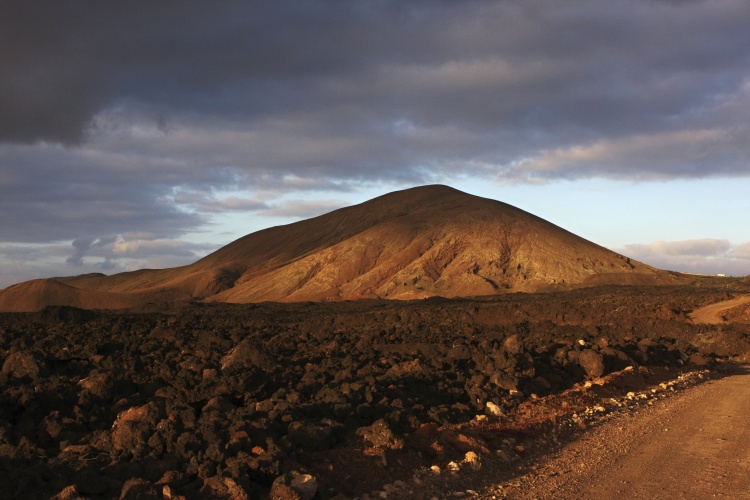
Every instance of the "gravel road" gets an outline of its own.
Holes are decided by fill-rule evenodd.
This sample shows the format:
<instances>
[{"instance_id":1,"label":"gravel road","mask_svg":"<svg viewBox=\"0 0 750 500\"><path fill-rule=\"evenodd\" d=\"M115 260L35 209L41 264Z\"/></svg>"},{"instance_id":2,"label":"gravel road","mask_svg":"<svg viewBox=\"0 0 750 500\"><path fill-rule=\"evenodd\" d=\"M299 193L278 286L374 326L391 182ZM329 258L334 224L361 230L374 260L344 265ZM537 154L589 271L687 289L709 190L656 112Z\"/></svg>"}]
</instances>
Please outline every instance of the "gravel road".
<instances>
[{"instance_id":1,"label":"gravel road","mask_svg":"<svg viewBox=\"0 0 750 500\"><path fill-rule=\"evenodd\" d=\"M730 300L724 301L699 308L694 311L690 314L690 317L694 323L713 324L724 323L723 313L728 310L733 308L750 302L750 296L746 295L741 297Z\"/></svg>"},{"instance_id":2,"label":"gravel road","mask_svg":"<svg viewBox=\"0 0 750 500\"><path fill-rule=\"evenodd\" d=\"M590 431L533 467L524 476L486 490L479 496L484 499L502 498L527 499L544 498L569 499L636 498L641 499L750 498L750 370L690 388L683 393L645 406L634 413L623 414Z\"/></svg>"}]
</instances>

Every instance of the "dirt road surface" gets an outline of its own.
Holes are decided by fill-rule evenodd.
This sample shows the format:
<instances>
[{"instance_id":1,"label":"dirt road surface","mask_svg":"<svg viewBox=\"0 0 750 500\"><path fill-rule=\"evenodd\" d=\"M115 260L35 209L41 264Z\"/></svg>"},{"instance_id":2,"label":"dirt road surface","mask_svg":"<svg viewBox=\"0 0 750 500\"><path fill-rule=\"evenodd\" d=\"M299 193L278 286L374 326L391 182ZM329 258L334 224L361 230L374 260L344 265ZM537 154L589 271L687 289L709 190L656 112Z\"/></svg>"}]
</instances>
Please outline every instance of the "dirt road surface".
<instances>
[{"instance_id":1,"label":"dirt road surface","mask_svg":"<svg viewBox=\"0 0 750 500\"><path fill-rule=\"evenodd\" d=\"M734 299L713 304L697 309L690 314L691 319L695 323L714 324L723 323L724 321L722 314L726 311L733 308L750 302L750 296L744 296Z\"/></svg>"},{"instance_id":2,"label":"dirt road surface","mask_svg":"<svg viewBox=\"0 0 750 500\"><path fill-rule=\"evenodd\" d=\"M719 498L750 499L750 370L699 385L671 398L659 401L634 413L619 416L585 434L582 438L566 446L532 467L521 477L483 492L479 498L548 499L601 499L608 498L675 499Z\"/></svg>"}]
</instances>

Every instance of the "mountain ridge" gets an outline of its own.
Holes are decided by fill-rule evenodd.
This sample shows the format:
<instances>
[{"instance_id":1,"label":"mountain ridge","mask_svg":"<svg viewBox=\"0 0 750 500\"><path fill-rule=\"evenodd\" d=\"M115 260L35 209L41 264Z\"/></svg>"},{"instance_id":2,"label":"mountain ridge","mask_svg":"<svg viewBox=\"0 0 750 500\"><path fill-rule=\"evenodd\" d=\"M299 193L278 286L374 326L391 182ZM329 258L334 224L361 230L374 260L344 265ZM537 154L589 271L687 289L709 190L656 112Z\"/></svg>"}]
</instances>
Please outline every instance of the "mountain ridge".
<instances>
[{"instance_id":1,"label":"mountain ridge","mask_svg":"<svg viewBox=\"0 0 750 500\"><path fill-rule=\"evenodd\" d=\"M377 298L407 300L437 296L450 297L488 295L518 291L531 292L607 284L656 284L674 282L674 275L632 260L575 235L543 219L505 203L471 195L446 186L432 185L398 191L309 219L248 234L190 265L167 269L135 271L108 276L91 274L21 283L0 291L0 310L36 310L47 305L72 305L85 308L124 308L150 302L200 301L241 303L271 301L290 302Z\"/></svg>"}]
</instances>

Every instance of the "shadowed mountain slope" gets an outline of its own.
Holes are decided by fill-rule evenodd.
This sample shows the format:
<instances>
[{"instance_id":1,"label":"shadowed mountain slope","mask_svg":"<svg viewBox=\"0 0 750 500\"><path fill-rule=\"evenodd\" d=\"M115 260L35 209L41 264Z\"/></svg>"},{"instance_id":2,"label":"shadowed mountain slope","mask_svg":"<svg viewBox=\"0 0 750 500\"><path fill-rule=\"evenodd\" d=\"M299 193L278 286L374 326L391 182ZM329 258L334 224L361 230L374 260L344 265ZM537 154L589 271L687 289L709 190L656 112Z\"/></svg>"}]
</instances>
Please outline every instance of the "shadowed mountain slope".
<instances>
[{"instance_id":1,"label":"shadowed mountain slope","mask_svg":"<svg viewBox=\"0 0 750 500\"><path fill-rule=\"evenodd\" d=\"M160 270L145 270L108 276L95 274L20 283L0 292L0 311L35 311L47 305L70 305L86 308L120 308L153 303L192 300L231 302L350 300L364 298L412 299L439 296L449 297L487 295L518 291L530 292L609 284L652 284L671 283L678 279L674 274L660 271L596 245L531 214L501 202L473 196L445 186L425 186L387 194L364 203L300 222L250 233L189 266Z\"/></svg>"}]
</instances>

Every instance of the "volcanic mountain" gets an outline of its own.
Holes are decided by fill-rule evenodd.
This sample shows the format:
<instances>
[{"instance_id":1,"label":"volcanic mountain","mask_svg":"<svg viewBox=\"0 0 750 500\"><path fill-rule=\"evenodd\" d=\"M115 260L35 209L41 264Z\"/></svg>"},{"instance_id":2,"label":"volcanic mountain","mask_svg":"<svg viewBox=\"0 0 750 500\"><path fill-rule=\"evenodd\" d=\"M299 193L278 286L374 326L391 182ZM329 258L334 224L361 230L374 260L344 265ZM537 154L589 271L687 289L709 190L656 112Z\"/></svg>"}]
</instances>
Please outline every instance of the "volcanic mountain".
<instances>
[{"instance_id":1,"label":"volcanic mountain","mask_svg":"<svg viewBox=\"0 0 750 500\"><path fill-rule=\"evenodd\" d=\"M473 196L445 186L425 186L392 193L314 218L249 234L188 266L159 270L146 270L110 275L94 274L32 281L14 285L0 292L0 311L35 311L50 305L66 305L84 308L121 308L176 301L200 301L242 303L269 301L335 301L365 298L414 299L434 296L453 297L488 295L519 291L531 292L609 284L659 284L673 282L676 276L632 260L579 237L544 220L505 203Z\"/></svg>"}]
</instances>

